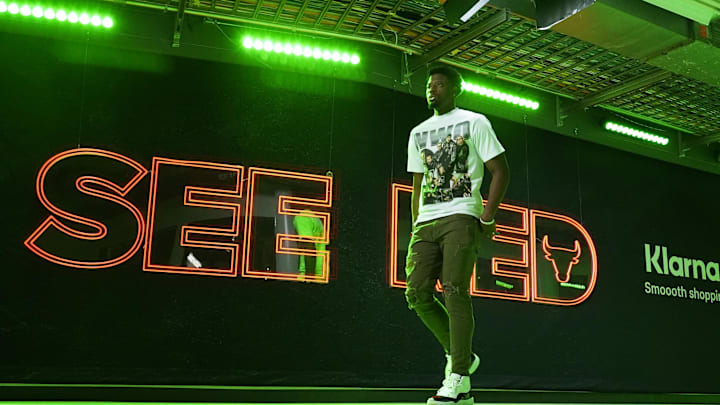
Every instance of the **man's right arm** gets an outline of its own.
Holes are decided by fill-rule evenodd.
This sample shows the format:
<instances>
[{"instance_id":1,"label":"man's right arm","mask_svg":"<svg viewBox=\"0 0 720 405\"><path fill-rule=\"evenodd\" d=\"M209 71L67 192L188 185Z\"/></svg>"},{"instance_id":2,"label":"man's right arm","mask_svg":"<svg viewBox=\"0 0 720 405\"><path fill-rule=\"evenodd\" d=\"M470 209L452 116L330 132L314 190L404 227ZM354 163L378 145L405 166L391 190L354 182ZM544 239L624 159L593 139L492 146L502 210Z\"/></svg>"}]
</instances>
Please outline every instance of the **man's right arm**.
<instances>
[{"instance_id":1,"label":"man's right arm","mask_svg":"<svg viewBox=\"0 0 720 405\"><path fill-rule=\"evenodd\" d=\"M424 174L422 173L413 173L413 186L411 202L412 221L413 227L419 212L419 206L421 191L422 182Z\"/></svg>"}]
</instances>

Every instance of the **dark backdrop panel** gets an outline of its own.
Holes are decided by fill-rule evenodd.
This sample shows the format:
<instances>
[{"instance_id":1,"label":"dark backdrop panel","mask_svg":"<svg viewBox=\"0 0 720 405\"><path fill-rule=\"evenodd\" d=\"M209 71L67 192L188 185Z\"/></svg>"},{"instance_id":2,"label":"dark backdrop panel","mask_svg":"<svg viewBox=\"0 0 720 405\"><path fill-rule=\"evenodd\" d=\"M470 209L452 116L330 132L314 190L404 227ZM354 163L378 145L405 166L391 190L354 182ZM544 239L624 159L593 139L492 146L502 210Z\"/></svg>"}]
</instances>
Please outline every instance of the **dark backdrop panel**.
<instances>
[{"instance_id":1,"label":"dark backdrop panel","mask_svg":"<svg viewBox=\"0 0 720 405\"><path fill-rule=\"evenodd\" d=\"M190 60L152 57L162 69L120 69L64 58L68 49L83 54L84 45L3 35L0 52L7 63L0 78L0 128L3 156L0 177L5 191L2 254L5 263L0 291L0 345L6 349L0 367L0 379L7 381L270 385L435 386L442 371L443 353L413 313L406 308L402 290L389 287L386 279L389 186L392 181L409 182L405 172L407 132L429 114L422 99L374 86L324 77ZM598 285L588 300L577 307L565 307L475 298L476 348L484 363L473 381L481 387L718 392L714 377L717 304L644 294L644 282L715 290L716 282L672 277L645 272L644 242L666 246L676 255L716 262L720 219L713 208L718 196L716 177L489 117L506 149L513 179L506 200L524 207L547 210L575 218L591 233L599 255ZM334 176L332 279L328 285L280 281L142 272L142 251L120 266L102 270L66 269L35 256L21 244L47 214L35 195L35 177L41 165L52 155L81 145L123 153L150 169L153 156L286 169ZM149 182L146 177L127 197L146 214ZM114 50L87 48L89 62Z\"/></svg>"}]
</instances>

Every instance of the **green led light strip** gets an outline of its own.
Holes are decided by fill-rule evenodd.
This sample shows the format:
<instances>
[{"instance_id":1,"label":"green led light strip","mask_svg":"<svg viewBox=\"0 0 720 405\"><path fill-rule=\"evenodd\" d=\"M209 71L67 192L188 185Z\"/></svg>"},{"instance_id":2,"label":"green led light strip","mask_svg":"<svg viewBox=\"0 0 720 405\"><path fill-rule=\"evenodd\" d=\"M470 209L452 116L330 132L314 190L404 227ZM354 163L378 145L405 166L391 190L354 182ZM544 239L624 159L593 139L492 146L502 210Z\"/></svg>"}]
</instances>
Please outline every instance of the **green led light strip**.
<instances>
[{"instance_id":1,"label":"green led light strip","mask_svg":"<svg viewBox=\"0 0 720 405\"><path fill-rule=\"evenodd\" d=\"M573 288L582 290L586 290L587 287L583 285L579 284L563 282L559 284L563 287Z\"/></svg>"},{"instance_id":2,"label":"green led light strip","mask_svg":"<svg viewBox=\"0 0 720 405\"><path fill-rule=\"evenodd\" d=\"M646 141L661 145L666 145L670 142L668 138L656 135L625 126L611 122L606 122L605 129L609 131L618 133L629 136Z\"/></svg>"},{"instance_id":3,"label":"green led light strip","mask_svg":"<svg viewBox=\"0 0 720 405\"><path fill-rule=\"evenodd\" d=\"M305 46L300 44L285 42L280 42L255 38L247 36L243 40L243 45L246 49L298 56L320 60L330 61L356 65L360 63L360 57L356 54L351 54L334 50L323 49L316 47Z\"/></svg>"},{"instance_id":4,"label":"green led light strip","mask_svg":"<svg viewBox=\"0 0 720 405\"><path fill-rule=\"evenodd\" d=\"M533 110L537 110L539 107L539 103L535 101L512 95L470 83L462 81L462 89L465 91L508 103Z\"/></svg>"},{"instance_id":5,"label":"green led light strip","mask_svg":"<svg viewBox=\"0 0 720 405\"><path fill-rule=\"evenodd\" d=\"M49 20L54 20L62 22L68 22L73 24L77 23L99 27L111 28L114 24L112 18L108 17L102 17L96 14L91 15L85 12L69 11L62 9L54 9L49 7L35 6L31 6L27 4L13 2L7 3L4 1L0 0L0 14L8 13L12 15L18 15L26 17L31 16L39 19L42 18Z\"/></svg>"}]
</instances>

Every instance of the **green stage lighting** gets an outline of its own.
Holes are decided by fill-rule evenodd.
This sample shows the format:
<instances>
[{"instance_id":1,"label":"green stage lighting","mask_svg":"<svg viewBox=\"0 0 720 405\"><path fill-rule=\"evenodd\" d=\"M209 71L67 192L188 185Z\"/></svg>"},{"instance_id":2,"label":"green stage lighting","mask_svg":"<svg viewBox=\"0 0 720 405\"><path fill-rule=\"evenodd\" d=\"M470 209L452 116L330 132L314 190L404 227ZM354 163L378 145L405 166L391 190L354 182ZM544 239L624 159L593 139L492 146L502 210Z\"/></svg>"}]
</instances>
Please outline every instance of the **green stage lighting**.
<instances>
[{"instance_id":1,"label":"green stage lighting","mask_svg":"<svg viewBox=\"0 0 720 405\"><path fill-rule=\"evenodd\" d=\"M625 135L660 145L664 146L669 143L669 138L664 137L653 134L628 127L608 121L605 125L605 129L609 131Z\"/></svg>"},{"instance_id":2,"label":"green stage lighting","mask_svg":"<svg viewBox=\"0 0 720 405\"><path fill-rule=\"evenodd\" d=\"M539 108L539 103L535 101L523 98L498 91L481 86L466 82L462 82L462 89L465 91L508 103L525 108L536 110Z\"/></svg>"},{"instance_id":3,"label":"green stage lighting","mask_svg":"<svg viewBox=\"0 0 720 405\"><path fill-rule=\"evenodd\" d=\"M90 15L87 13L81 13L78 17L78 13L73 11L67 12L61 9L56 11L52 8L46 8L40 5L32 6L27 4L9 3L0 0L0 14L7 12L13 15L32 16L39 19L43 18L49 20L54 20L62 22L67 21L71 23L79 22L84 25L90 24L96 27L102 26L106 28L111 28L114 24L112 17L102 17L98 15Z\"/></svg>"},{"instance_id":4,"label":"green stage lighting","mask_svg":"<svg viewBox=\"0 0 720 405\"><path fill-rule=\"evenodd\" d=\"M329 61L341 64L347 64L358 65L360 62L360 57L356 54L352 54L337 50L323 49L295 43L280 42L266 39L260 39L247 36L242 39L242 46L249 51L260 51L278 53L283 53L286 55L293 55L297 57L319 60Z\"/></svg>"}]
</instances>

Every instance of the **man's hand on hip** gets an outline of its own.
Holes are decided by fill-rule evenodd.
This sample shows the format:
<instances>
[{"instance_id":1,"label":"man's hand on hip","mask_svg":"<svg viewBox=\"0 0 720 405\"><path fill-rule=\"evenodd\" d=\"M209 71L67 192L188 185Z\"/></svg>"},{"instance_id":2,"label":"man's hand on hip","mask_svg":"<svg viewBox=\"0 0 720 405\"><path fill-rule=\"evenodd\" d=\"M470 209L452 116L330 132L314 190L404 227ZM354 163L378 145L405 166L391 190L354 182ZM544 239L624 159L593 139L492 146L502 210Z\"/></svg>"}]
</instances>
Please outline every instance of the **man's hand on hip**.
<instances>
[{"instance_id":1,"label":"man's hand on hip","mask_svg":"<svg viewBox=\"0 0 720 405\"><path fill-rule=\"evenodd\" d=\"M483 235L486 239L492 239L493 236L499 234L496 229L496 223L494 219L490 221L486 221L485 219L481 218L480 219L480 224Z\"/></svg>"}]
</instances>

